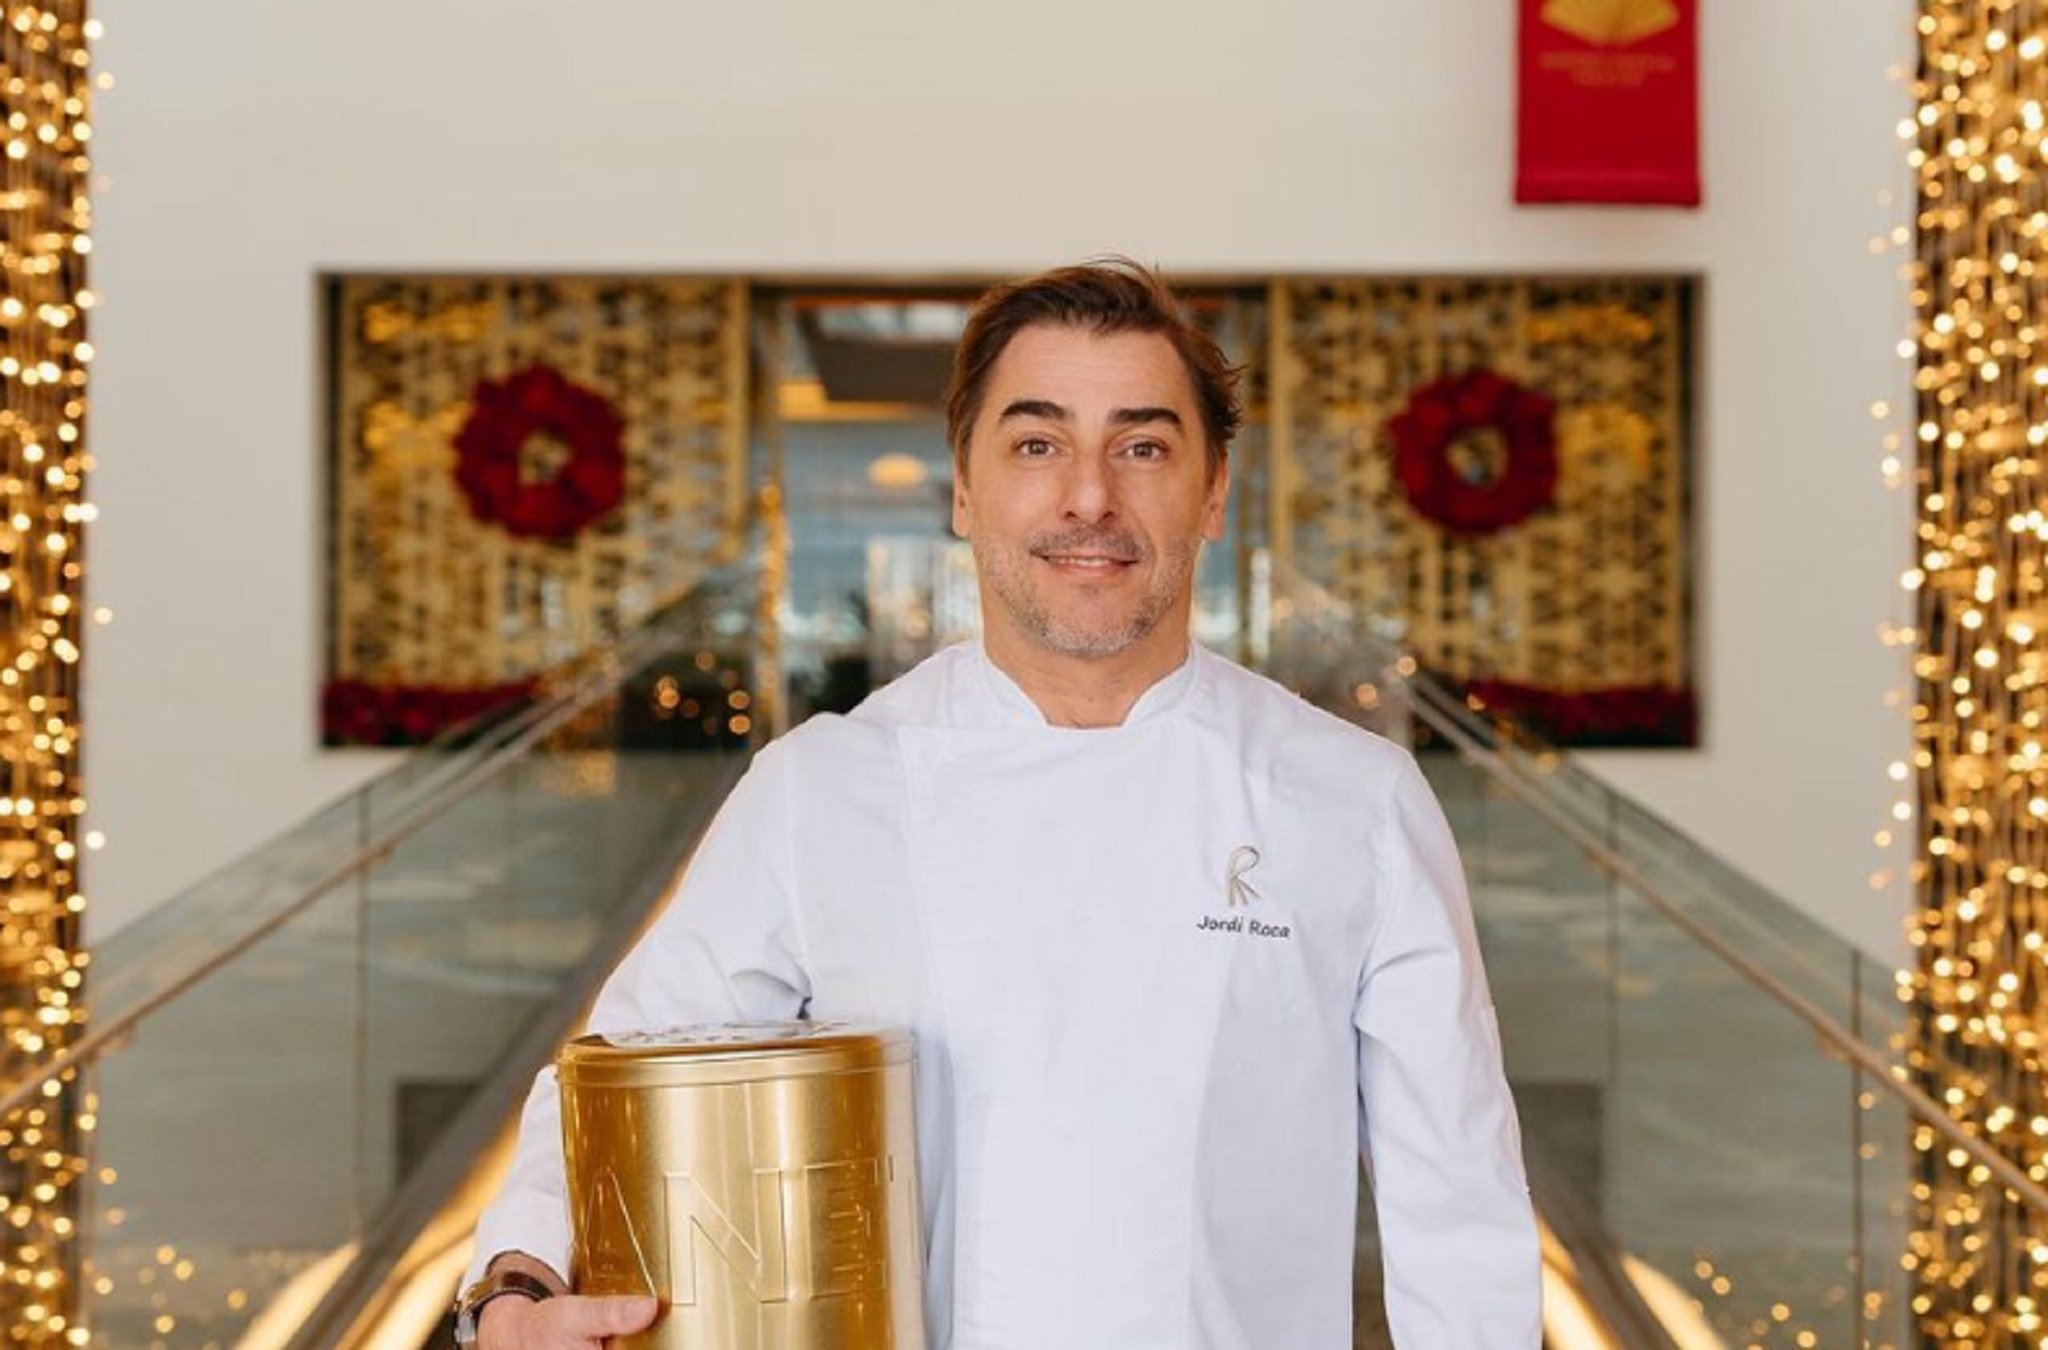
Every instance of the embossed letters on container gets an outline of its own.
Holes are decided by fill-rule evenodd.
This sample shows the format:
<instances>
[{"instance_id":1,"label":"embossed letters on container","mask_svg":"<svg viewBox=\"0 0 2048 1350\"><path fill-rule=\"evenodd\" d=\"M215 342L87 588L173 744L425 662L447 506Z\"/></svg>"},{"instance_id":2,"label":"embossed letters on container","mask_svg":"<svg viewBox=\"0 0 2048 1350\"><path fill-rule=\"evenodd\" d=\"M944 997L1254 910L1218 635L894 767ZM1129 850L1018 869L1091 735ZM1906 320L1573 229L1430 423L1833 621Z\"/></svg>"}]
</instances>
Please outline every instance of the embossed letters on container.
<instances>
[{"instance_id":1,"label":"embossed letters on container","mask_svg":"<svg viewBox=\"0 0 2048 1350\"><path fill-rule=\"evenodd\" d=\"M831 1297L881 1290L885 1282L885 1219L888 1189L895 1169L888 1161L869 1158L784 1169L754 1171L750 1196L713 1196L691 1173L666 1174L673 1305L691 1308L699 1303L700 1261L714 1255L741 1279L759 1302L781 1302L800 1297Z\"/></svg>"}]
</instances>

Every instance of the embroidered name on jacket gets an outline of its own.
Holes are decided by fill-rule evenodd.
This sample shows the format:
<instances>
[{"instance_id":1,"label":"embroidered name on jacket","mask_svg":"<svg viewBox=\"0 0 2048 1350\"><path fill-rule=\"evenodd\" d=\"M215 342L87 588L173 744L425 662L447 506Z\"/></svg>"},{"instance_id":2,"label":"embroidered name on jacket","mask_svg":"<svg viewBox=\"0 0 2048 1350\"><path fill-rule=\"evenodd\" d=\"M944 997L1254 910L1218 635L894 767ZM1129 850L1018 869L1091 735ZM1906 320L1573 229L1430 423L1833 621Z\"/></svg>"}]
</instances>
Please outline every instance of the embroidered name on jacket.
<instances>
[{"instance_id":1,"label":"embroidered name on jacket","mask_svg":"<svg viewBox=\"0 0 2048 1350\"><path fill-rule=\"evenodd\" d=\"M1281 939L1291 939L1291 925L1268 923L1240 914L1228 917L1204 915L1199 918L1196 926L1199 931L1248 935L1254 937Z\"/></svg>"}]
</instances>

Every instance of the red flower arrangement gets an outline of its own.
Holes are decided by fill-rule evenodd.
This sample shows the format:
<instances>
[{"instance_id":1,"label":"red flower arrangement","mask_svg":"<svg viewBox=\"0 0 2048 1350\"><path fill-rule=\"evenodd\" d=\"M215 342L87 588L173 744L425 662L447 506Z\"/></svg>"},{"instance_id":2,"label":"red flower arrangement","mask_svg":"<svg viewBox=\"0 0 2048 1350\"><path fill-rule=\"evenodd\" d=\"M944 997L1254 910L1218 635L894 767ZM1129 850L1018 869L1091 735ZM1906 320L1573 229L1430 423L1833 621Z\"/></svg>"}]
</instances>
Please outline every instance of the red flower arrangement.
<instances>
[{"instance_id":1,"label":"red flower arrangement","mask_svg":"<svg viewBox=\"0 0 2048 1350\"><path fill-rule=\"evenodd\" d=\"M1403 410L1386 423L1395 447L1395 473L1402 490L1417 513L1452 532L1471 535L1497 532L1528 517L1552 503L1557 486L1558 466L1551 399L1488 369L1439 378L1415 390ZM1452 453L1462 440L1484 431L1498 434L1505 450L1500 473L1480 481L1468 476Z\"/></svg>"},{"instance_id":2,"label":"red flower arrangement","mask_svg":"<svg viewBox=\"0 0 2048 1350\"><path fill-rule=\"evenodd\" d=\"M612 510L623 499L625 464L620 413L602 394L572 382L550 365L534 365L498 381L480 381L473 392L469 417L453 442L457 452L456 479L477 519L496 523L515 536L567 540ZM568 451L566 462L546 481L529 481L521 461L533 436L546 434L559 441Z\"/></svg>"},{"instance_id":3,"label":"red flower arrangement","mask_svg":"<svg viewBox=\"0 0 2048 1350\"><path fill-rule=\"evenodd\" d=\"M322 694L322 734L325 745L413 746L426 743L441 731L531 694L537 686L533 679L488 686L378 685L356 680L329 681Z\"/></svg>"}]
</instances>

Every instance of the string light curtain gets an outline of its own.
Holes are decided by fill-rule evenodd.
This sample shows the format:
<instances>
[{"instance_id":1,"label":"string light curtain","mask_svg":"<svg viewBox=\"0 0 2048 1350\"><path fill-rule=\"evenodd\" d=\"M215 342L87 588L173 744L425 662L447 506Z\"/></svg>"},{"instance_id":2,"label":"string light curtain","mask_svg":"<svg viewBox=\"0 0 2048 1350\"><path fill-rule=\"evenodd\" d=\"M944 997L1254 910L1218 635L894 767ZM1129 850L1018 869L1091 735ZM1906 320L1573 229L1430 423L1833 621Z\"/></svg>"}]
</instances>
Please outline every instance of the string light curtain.
<instances>
[{"instance_id":1,"label":"string light curtain","mask_svg":"<svg viewBox=\"0 0 2048 1350\"><path fill-rule=\"evenodd\" d=\"M0 863L6 912L0 915L0 1061L10 1079L63 1050L81 1025L85 956L78 942L84 901L77 873L81 840L79 673L84 580L85 484L91 463L84 440L88 364L86 262L89 251L90 43L98 34L82 0L0 5L0 205L6 225L0 244L0 490L5 497L0 539ZM12 1344L85 1344L90 1334L77 1320L76 1187L84 1169L83 1138L93 1122L73 1083L66 1079L36 1103L0 1120L0 1321Z\"/></svg>"},{"instance_id":2,"label":"string light curtain","mask_svg":"<svg viewBox=\"0 0 2048 1350\"><path fill-rule=\"evenodd\" d=\"M1917 595L1915 751L1921 853L1914 866L1922 908L1911 936L1917 957L1900 990L1915 1010L1910 1064L1959 1119L2040 1178L2048 1179L2048 1105L2039 1046L2048 999L2048 650L2048 496L2041 485L2048 443L2048 331L2044 115L2048 115L2048 4L2035 0L1922 0L1915 117L1900 126L1917 179L1917 365L1919 557L1903 584ZM2012 1201L1986 1172L1919 1131L1915 1231L1905 1261L1914 1278L1913 1312L1927 1341L1964 1348L2041 1343L2048 1286L2048 1226Z\"/></svg>"}]
</instances>

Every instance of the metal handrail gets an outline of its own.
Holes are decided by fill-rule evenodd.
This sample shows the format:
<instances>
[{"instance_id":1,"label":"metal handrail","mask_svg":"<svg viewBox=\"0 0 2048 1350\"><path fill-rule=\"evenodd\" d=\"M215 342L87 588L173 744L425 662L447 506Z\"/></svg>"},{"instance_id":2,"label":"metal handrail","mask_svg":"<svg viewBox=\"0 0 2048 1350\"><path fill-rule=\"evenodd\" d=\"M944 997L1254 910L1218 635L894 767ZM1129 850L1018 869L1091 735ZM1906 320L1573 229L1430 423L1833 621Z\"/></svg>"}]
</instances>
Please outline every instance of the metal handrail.
<instances>
[{"instance_id":1,"label":"metal handrail","mask_svg":"<svg viewBox=\"0 0 2048 1350\"><path fill-rule=\"evenodd\" d=\"M622 674L672 645L681 636L657 620L568 663L585 671L581 678L489 730L496 743L470 763L447 774L380 829L365 838L349 856L308 883L266 917L226 941L129 1008L103 1020L89 1022L87 1032L57 1054L0 1080L0 1116L26 1104L49 1083L88 1061L155 1012L199 984L338 887L372 867L417 832L615 689Z\"/></svg>"},{"instance_id":2,"label":"metal handrail","mask_svg":"<svg viewBox=\"0 0 2048 1350\"><path fill-rule=\"evenodd\" d=\"M1805 1023L1829 1049L1882 1083L1909 1111L1994 1175L2007 1190L2032 1208L2048 1214L2048 1191L2018 1164L1969 1131L1929 1095L1908 1079L1905 1066L1892 1063L1809 999L1783 983L1669 897L1647 873L1618 854L1517 767L1461 724L1464 703L1423 673L1403 676L1403 684L1415 694L1411 706L1469 761L1481 766L1536 812L1565 834L1595 866L1640 895L1652 908Z\"/></svg>"}]
</instances>

